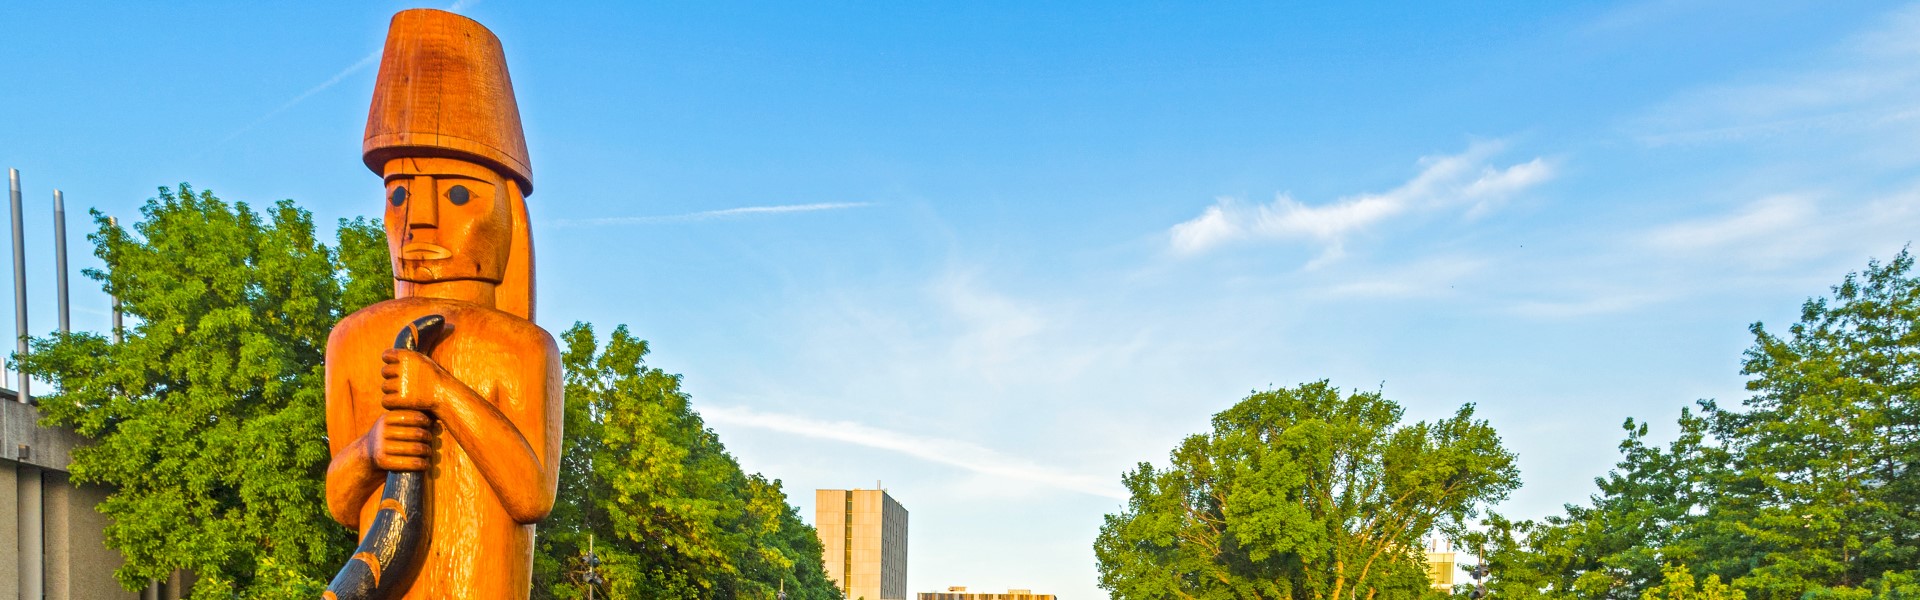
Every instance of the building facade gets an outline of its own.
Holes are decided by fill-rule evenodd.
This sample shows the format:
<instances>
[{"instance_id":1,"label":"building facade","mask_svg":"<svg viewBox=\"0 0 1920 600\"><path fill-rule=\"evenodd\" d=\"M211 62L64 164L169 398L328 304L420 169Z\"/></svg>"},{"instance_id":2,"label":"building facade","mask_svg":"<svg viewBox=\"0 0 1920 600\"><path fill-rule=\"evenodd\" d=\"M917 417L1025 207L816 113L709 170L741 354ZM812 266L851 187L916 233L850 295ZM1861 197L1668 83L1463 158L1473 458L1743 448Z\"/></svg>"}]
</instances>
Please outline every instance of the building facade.
<instances>
[{"instance_id":1,"label":"building facade","mask_svg":"<svg viewBox=\"0 0 1920 600\"><path fill-rule=\"evenodd\" d=\"M907 538L908 515L903 506L880 489L866 490L836 490L822 489L816 491L815 527L823 545L826 573L840 588L848 600L906 600Z\"/></svg>"},{"instance_id":2,"label":"building facade","mask_svg":"<svg viewBox=\"0 0 1920 600\"><path fill-rule=\"evenodd\" d=\"M918 594L917 600L1056 600L1056 596L1052 594L1036 594L1027 589L1010 589L1004 593L978 592L968 592L965 586L949 587L948 592L922 592Z\"/></svg>"},{"instance_id":3,"label":"building facade","mask_svg":"<svg viewBox=\"0 0 1920 600\"><path fill-rule=\"evenodd\" d=\"M1425 555L1431 588L1438 591L1450 591L1455 583L1455 574L1457 570L1457 557L1449 542L1441 539L1429 540Z\"/></svg>"},{"instance_id":4,"label":"building facade","mask_svg":"<svg viewBox=\"0 0 1920 600\"><path fill-rule=\"evenodd\" d=\"M107 493L100 487L74 485L67 472L70 450L83 440L71 431L38 426L36 407L18 401L18 395L11 390L0 390L0 464L0 507L7 516L0 519L0 572L0 600L100 600L142 598L142 594L123 590L112 575L122 562L119 553L105 546L103 532L108 520L94 509Z\"/></svg>"}]
</instances>

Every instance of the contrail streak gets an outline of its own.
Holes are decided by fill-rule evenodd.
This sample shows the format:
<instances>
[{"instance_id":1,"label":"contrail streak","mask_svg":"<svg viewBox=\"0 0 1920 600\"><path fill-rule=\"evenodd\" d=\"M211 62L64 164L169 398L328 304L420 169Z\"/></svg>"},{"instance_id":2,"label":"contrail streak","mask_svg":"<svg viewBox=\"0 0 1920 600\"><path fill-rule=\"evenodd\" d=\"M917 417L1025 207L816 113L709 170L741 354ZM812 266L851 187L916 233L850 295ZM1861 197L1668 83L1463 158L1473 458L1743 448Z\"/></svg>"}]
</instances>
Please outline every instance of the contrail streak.
<instances>
[{"instance_id":1,"label":"contrail streak","mask_svg":"<svg viewBox=\"0 0 1920 600\"><path fill-rule=\"evenodd\" d=\"M813 438L842 442L895 452L923 460L956 467L979 474L1021 481L1032 484L1108 498L1125 500L1128 496L1107 478L1069 472L1004 455L991 449L965 442L933 438L922 435L907 435L850 422L827 422L797 416L764 413L745 408L707 406L698 411L707 421L770 430Z\"/></svg>"},{"instance_id":2,"label":"contrail streak","mask_svg":"<svg viewBox=\"0 0 1920 600\"><path fill-rule=\"evenodd\" d=\"M384 49L377 49L370 54L339 72L325 81L305 91L251 122L222 138L214 146L221 146L244 134L314 95L333 87L353 75L378 62ZM456 12L477 4L482 0L458 0L446 10Z\"/></svg>"},{"instance_id":3,"label":"contrail streak","mask_svg":"<svg viewBox=\"0 0 1920 600\"><path fill-rule=\"evenodd\" d=\"M262 124L316 94L332 87L349 77L375 63L381 58L382 50L377 50L343 70L324 82L309 89L221 139L216 145L223 145Z\"/></svg>"},{"instance_id":4,"label":"contrail streak","mask_svg":"<svg viewBox=\"0 0 1920 600\"><path fill-rule=\"evenodd\" d=\"M678 215L634 217L619 217L576 219L559 219L550 222L556 227L586 227L684 222L733 217L839 210L872 206L870 202L843 202L839 203L822 203L741 207L697 212Z\"/></svg>"}]
</instances>

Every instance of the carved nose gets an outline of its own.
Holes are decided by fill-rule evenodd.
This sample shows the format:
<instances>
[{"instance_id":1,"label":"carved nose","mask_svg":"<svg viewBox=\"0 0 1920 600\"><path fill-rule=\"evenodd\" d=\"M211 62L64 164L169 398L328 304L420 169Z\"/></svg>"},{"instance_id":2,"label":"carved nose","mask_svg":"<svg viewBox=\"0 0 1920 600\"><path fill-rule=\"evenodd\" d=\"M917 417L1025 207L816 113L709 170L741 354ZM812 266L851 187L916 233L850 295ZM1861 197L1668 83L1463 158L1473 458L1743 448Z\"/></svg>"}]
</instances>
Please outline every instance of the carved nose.
<instances>
[{"instance_id":1,"label":"carved nose","mask_svg":"<svg viewBox=\"0 0 1920 600\"><path fill-rule=\"evenodd\" d=\"M438 195L435 180L431 177L422 176L414 178L411 191L412 197L408 199L407 223L408 229L437 229L437 213Z\"/></svg>"}]
</instances>

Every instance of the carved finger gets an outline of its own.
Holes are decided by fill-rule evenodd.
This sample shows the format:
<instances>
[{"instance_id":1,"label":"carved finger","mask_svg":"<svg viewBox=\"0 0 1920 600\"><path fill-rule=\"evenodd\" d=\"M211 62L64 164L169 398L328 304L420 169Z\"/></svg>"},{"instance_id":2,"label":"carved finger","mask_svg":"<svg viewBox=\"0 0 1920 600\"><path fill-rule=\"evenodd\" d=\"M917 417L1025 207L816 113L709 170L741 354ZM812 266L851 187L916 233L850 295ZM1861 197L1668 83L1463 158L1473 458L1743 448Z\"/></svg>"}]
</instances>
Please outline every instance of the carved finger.
<instances>
[{"instance_id":1,"label":"carved finger","mask_svg":"<svg viewBox=\"0 0 1920 600\"><path fill-rule=\"evenodd\" d=\"M385 444L385 451L390 456L403 456L424 457L430 455L431 449L428 444L419 442L399 441L390 441Z\"/></svg>"},{"instance_id":2,"label":"carved finger","mask_svg":"<svg viewBox=\"0 0 1920 600\"><path fill-rule=\"evenodd\" d=\"M425 427L432 423L425 413L412 410L401 409L388 411L385 418L386 422L395 426L418 427Z\"/></svg>"},{"instance_id":3,"label":"carved finger","mask_svg":"<svg viewBox=\"0 0 1920 600\"><path fill-rule=\"evenodd\" d=\"M388 471L424 471L430 467L430 463L426 458L408 457L392 457L376 461L379 467Z\"/></svg>"},{"instance_id":4,"label":"carved finger","mask_svg":"<svg viewBox=\"0 0 1920 600\"><path fill-rule=\"evenodd\" d=\"M385 439L400 442L423 442L431 439L431 435L424 427L404 426L398 426L387 428Z\"/></svg>"},{"instance_id":5,"label":"carved finger","mask_svg":"<svg viewBox=\"0 0 1920 600\"><path fill-rule=\"evenodd\" d=\"M383 390L381 401L384 407L390 410L427 410L431 407L423 396L411 395L405 393L399 389Z\"/></svg>"},{"instance_id":6,"label":"carved finger","mask_svg":"<svg viewBox=\"0 0 1920 600\"><path fill-rule=\"evenodd\" d=\"M397 362L389 361L381 370L381 376L386 379L391 379L401 376L403 369L403 365Z\"/></svg>"}]
</instances>

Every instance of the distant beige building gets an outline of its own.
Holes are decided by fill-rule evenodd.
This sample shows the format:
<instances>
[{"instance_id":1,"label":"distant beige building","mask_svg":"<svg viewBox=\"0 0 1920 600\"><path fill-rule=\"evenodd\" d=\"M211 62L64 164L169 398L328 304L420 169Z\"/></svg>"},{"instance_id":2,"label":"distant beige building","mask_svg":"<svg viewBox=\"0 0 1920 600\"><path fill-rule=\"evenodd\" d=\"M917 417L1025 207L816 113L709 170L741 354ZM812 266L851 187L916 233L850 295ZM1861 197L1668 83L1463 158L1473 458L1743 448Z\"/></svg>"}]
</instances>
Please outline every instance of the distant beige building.
<instances>
[{"instance_id":1,"label":"distant beige building","mask_svg":"<svg viewBox=\"0 0 1920 600\"><path fill-rule=\"evenodd\" d=\"M918 594L918 600L1056 600L1056 596L1052 594L1036 594L1026 589L1011 589L1004 593L978 592L968 592L966 587L962 586L949 587L948 592L922 592Z\"/></svg>"},{"instance_id":2,"label":"distant beige building","mask_svg":"<svg viewBox=\"0 0 1920 600\"><path fill-rule=\"evenodd\" d=\"M1456 562L1456 554L1451 547L1450 543L1444 540L1431 540L1428 545L1426 556L1428 571L1431 587L1439 591L1450 591L1455 582Z\"/></svg>"},{"instance_id":3,"label":"distant beige building","mask_svg":"<svg viewBox=\"0 0 1920 600\"><path fill-rule=\"evenodd\" d=\"M824 547L824 559L827 575L838 584L847 600L906 600L907 538L908 515L904 507L881 490L821 490L816 491L815 527Z\"/></svg>"}]
</instances>

